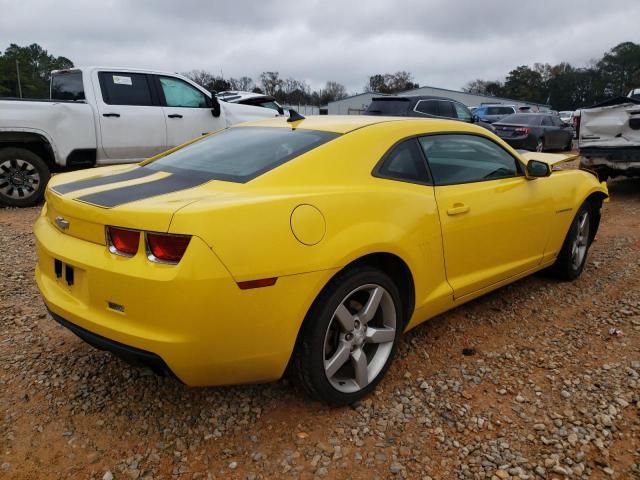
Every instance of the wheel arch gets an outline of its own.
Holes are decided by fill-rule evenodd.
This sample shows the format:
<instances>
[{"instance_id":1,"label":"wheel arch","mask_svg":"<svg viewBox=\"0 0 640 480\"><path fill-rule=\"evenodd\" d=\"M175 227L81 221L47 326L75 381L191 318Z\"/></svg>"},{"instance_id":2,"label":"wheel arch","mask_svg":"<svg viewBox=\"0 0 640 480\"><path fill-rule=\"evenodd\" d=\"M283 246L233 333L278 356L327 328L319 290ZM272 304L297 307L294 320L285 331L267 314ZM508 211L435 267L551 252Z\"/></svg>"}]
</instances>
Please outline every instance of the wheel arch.
<instances>
[{"instance_id":1,"label":"wheel arch","mask_svg":"<svg viewBox=\"0 0 640 480\"><path fill-rule=\"evenodd\" d=\"M56 166L54 146L48 137L40 133L31 131L0 131L0 148L13 147L26 149L32 152L42 158L51 171Z\"/></svg>"}]
</instances>

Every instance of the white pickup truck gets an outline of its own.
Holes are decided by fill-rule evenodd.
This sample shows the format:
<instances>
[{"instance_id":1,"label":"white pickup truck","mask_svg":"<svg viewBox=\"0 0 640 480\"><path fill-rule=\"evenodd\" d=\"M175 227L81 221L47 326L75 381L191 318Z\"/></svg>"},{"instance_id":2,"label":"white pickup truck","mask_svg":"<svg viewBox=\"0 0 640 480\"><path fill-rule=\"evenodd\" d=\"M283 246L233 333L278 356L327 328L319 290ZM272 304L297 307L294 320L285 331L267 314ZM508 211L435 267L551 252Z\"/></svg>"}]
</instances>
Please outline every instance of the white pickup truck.
<instances>
[{"instance_id":1,"label":"white pickup truck","mask_svg":"<svg viewBox=\"0 0 640 480\"><path fill-rule=\"evenodd\" d=\"M640 88L631 91L627 97L619 97L605 101L597 105L580 111L578 135L579 150L581 155L580 166L596 172L601 180L616 176L635 176L640 175Z\"/></svg>"},{"instance_id":2,"label":"white pickup truck","mask_svg":"<svg viewBox=\"0 0 640 480\"><path fill-rule=\"evenodd\" d=\"M52 72L50 100L0 99L0 205L23 207L36 204L41 198L51 172L63 168L76 168L110 164L136 162L201 135L240 122L278 116L278 112L272 109L217 101L214 95L185 77L173 73L125 68L84 67Z\"/></svg>"}]
</instances>

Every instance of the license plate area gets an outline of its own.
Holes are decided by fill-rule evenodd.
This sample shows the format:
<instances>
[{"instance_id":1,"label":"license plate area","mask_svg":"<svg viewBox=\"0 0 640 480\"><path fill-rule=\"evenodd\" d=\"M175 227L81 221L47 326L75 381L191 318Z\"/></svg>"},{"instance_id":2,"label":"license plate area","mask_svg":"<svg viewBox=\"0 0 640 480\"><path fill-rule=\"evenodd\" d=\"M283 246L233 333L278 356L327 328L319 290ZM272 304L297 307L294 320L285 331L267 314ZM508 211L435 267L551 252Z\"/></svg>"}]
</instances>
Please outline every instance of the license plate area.
<instances>
[{"instance_id":1,"label":"license plate area","mask_svg":"<svg viewBox=\"0 0 640 480\"><path fill-rule=\"evenodd\" d=\"M58 259L54 259L54 271L57 279L64 279L68 286L74 285L75 279L75 271L73 267L69 265L64 263Z\"/></svg>"}]
</instances>

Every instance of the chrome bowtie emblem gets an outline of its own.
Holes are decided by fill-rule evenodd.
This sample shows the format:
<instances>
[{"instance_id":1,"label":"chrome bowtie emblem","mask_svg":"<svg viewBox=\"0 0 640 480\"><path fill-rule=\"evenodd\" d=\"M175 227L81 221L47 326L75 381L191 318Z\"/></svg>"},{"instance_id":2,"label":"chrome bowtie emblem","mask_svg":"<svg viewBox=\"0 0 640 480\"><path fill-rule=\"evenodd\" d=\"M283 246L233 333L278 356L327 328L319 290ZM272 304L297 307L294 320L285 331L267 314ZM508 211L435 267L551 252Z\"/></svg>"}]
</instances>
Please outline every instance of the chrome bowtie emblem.
<instances>
[{"instance_id":1,"label":"chrome bowtie emblem","mask_svg":"<svg viewBox=\"0 0 640 480\"><path fill-rule=\"evenodd\" d=\"M60 230L66 230L70 227L70 222L62 217L58 215L55 219L55 223Z\"/></svg>"}]
</instances>

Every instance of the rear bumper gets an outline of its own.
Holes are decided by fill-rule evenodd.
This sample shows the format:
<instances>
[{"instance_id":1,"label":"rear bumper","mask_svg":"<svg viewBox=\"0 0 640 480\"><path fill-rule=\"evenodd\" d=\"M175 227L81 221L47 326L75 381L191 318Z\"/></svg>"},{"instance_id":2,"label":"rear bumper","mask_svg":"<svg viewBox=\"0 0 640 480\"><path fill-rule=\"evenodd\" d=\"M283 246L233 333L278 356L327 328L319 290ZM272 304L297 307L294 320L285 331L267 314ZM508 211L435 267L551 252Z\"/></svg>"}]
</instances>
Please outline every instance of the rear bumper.
<instances>
[{"instance_id":1,"label":"rear bumper","mask_svg":"<svg viewBox=\"0 0 640 480\"><path fill-rule=\"evenodd\" d=\"M528 136L522 136L518 137L499 137L515 149L535 150L536 146L536 140Z\"/></svg>"},{"instance_id":2,"label":"rear bumper","mask_svg":"<svg viewBox=\"0 0 640 480\"><path fill-rule=\"evenodd\" d=\"M59 315L49 310L50 314L55 321L72 332L87 343L100 350L107 351L111 353L134 366L148 367L156 373L163 376L171 371L164 361L158 355L117 342L93 333L78 326L66 320Z\"/></svg>"},{"instance_id":3,"label":"rear bumper","mask_svg":"<svg viewBox=\"0 0 640 480\"><path fill-rule=\"evenodd\" d=\"M600 177L624 175L625 176L640 176L640 146L637 147L611 148L602 148L592 147L580 149L581 158L580 165L583 168L597 171Z\"/></svg>"},{"instance_id":4,"label":"rear bumper","mask_svg":"<svg viewBox=\"0 0 640 480\"><path fill-rule=\"evenodd\" d=\"M61 232L53 226L45 212L37 221L34 228L38 258L35 275L38 286L47 306L56 319L62 319L65 326L89 343L143 363L168 369L187 385L198 386L272 381L281 377L287 365L301 324L312 302L334 272L329 270L280 277L272 287L241 290L219 259L202 240L194 236L179 265L166 265L149 262L143 250L130 259L111 254L104 245L82 240ZM65 274L57 278L55 271L55 259L74 270L73 285L66 283Z\"/></svg>"}]
</instances>

